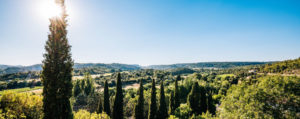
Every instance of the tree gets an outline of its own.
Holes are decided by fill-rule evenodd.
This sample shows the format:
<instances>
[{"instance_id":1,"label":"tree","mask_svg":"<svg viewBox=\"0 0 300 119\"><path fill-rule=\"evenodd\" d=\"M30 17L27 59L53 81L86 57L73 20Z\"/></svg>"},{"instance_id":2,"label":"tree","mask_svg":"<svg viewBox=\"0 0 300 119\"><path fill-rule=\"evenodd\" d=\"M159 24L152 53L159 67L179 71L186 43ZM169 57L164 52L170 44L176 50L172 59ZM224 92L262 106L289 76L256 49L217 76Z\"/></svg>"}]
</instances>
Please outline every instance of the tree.
<instances>
[{"instance_id":1,"label":"tree","mask_svg":"<svg viewBox=\"0 0 300 119\"><path fill-rule=\"evenodd\" d=\"M85 73L84 80L86 83L84 84L86 84L84 88L84 91L86 95L90 95L94 93L95 88L94 83L94 81L89 73Z\"/></svg>"},{"instance_id":2,"label":"tree","mask_svg":"<svg viewBox=\"0 0 300 119\"><path fill-rule=\"evenodd\" d=\"M174 107L174 95L175 94L171 93L169 103L169 113L168 111L169 115L173 115L175 110Z\"/></svg>"},{"instance_id":3,"label":"tree","mask_svg":"<svg viewBox=\"0 0 300 119\"><path fill-rule=\"evenodd\" d=\"M207 102L206 89L204 87L200 86L200 114L205 113L207 110Z\"/></svg>"},{"instance_id":4,"label":"tree","mask_svg":"<svg viewBox=\"0 0 300 119\"><path fill-rule=\"evenodd\" d=\"M214 101L212 97L212 92L210 92L209 94L208 92L207 101L207 108L210 113L214 115L215 115L216 109L216 105L215 107Z\"/></svg>"},{"instance_id":5,"label":"tree","mask_svg":"<svg viewBox=\"0 0 300 119\"><path fill-rule=\"evenodd\" d=\"M180 107L178 107L175 111L175 116L179 118L180 119L191 119L189 118L192 110L191 109L187 104L181 104Z\"/></svg>"},{"instance_id":6,"label":"tree","mask_svg":"<svg viewBox=\"0 0 300 119\"><path fill-rule=\"evenodd\" d=\"M174 98L174 109L178 108L180 105L179 89L178 88L178 81L181 80L181 76L179 75L178 75L175 81L175 85Z\"/></svg>"},{"instance_id":7,"label":"tree","mask_svg":"<svg viewBox=\"0 0 300 119\"><path fill-rule=\"evenodd\" d=\"M80 83L81 85L80 80L78 80L75 82L74 91L74 97L77 97L82 91L81 87Z\"/></svg>"},{"instance_id":8,"label":"tree","mask_svg":"<svg viewBox=\"0 0 300 119\"><path fill-rule=\"evenodd\" d=\"M97 112L99 114L103 112L103 107L101 98L100 97L99 102Z\"/></svg>"},{"instance_id":9,"label":"tree","mask_svg":"<svg viewBox=\"0 0 300 119\"><path fill-rule=\"evenodd\" d=\"M189 106L192 110L192 113L199 114L201 114L200 105L200 96L201 96L200 92L200 88L198 84L198 82L195 82L189 95L188 96L188 102L187 102Z\"/></svg>"},{"instance_id":10,"label":"tree","mask_svg":"<svg viewBox=\"0 0 300 119\"><path fill-rule=\"evenodd\" d=\"M112 118L115 119L121 119L125 118L123 116L123 95L122 88L121 75L119 72L117 75L117 79L116 92L115 99L113 107L113 114Z\"/></svg>"},{"instance_id":11,"label":"tree","mask_svg":"<svg viewBox=\"0 0 300 119\"><path fill-rule=\"evenodd\" d=\"M104 112L108 115L110 115L111 111L110 110L110 105L109 96L110 98L109 94L108 83L106 79L104 86Z\"/></svg>"},{"instance_id":12,"label":"tree","mask_svg":"<svg viewBox=\"0 0 300 119\"><path fill-rule=\"evenodd\" d=\"M135 107L135 115L134 113L135 119L144 119L144 97L143 90L144 92L142 79L140 81L139 96L138 101Z\"/></svg>"},{"instance_id":13,"label":"tree","mask_svg":"<svg viewBox=\"0 0 300 119\"><path fill-rule=\"evenodd\" d=\"M161 81L160 94L160 103L158 111L159 119L167 119L168 115L167 106L165 101L164 86L163 81Z\"/></svg>"},{"instance_id":14,"label":"tree","mask_svg":"<svg viewBox=\"0 0 300 119\"><path fill-rule=\"evenodd\" d=\"M151 99L149 107L148 119L155 119L156 115L157 108L156 99L156 90L155 83L155 79L152 79L151 95Z\"/></svg>"},{"instance_id":15,"label":"tree","mask_svg":"<svg viewBox=\"0 0 300 119\"><path fill-rule=\"evenodd\" d=\"M73 119L72 107L71 109L70 99L72 95L72 87L73 89L72 81L73 61L71 57L71 47L68 42L67 36L67 32L66 28L67 26L67 22L66 18L67 16L64 3L64 0L56 0L57 5L61 7L62 12L60 16L54 17L50 19L50 24L49 28L50 32L48 36L48 39L45 46L46 53L44 54L43 67L42 73L41 77L43 85L43 103L44 119L51 119L55 118L62 119Z\"/></svg>"}]
</instances>

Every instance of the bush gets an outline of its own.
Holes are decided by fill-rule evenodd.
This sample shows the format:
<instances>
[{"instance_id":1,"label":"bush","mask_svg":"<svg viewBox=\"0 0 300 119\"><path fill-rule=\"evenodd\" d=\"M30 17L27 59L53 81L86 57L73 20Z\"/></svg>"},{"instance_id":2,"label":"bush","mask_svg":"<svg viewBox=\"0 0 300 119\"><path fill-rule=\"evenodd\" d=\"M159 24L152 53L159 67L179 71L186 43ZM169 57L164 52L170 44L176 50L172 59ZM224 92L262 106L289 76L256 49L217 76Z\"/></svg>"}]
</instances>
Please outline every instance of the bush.
<instances>
[{"instance_id":1,"label":"bush","mask_svg":"<svg viewBox=\"0 0 300 119\"><path fill-rule=\"evenodd\" d=\"M74 114L74 119L110 119L108 115L104 113L100 114L95 113L91 113L85 110L80 110Z\"/></svg>"},{"instance_id":2,"label":"bush","mask_svg":"<svg viewBox=\"0 0 300 119\"><path fill-rule=\"evenodd\" d=\"M26 93L17 93L9 91L5 91L0 100L0 115L4 117L4 118L11 119L27 118L32 119L39 119L43 117L43 114L42 109L43 111L42 105L43 105L42 101L42 97L37 95L33 95Z\"/></svg>"},{"instance_id":3,"label":"bush","mask_svg":"<svg viewBox=\"0 0 300 119\"><path fill-rule=\"evenodd\" d=\"M271 77L265 77L257 79L257 83L250 85L244 83L234 86L229 89L226 97L222 99L221 104L219 108L219 117L222 118L289 118L300 117L299 113L300 109L300 96L299 92L300 88L300 78L292 77L288 77L275 76Z\"/></svg>"}]
</instances>

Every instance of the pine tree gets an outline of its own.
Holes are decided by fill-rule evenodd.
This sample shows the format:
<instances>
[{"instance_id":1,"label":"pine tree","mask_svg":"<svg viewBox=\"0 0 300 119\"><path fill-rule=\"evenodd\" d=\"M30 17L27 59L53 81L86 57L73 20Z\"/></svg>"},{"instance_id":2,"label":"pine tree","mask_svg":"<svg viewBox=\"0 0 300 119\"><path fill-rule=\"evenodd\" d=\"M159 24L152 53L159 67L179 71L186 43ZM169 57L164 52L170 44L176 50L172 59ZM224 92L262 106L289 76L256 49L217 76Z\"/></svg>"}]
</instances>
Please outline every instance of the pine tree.
<instances>
[{"instance_id":1,"label":"pine tree","mask_svg":"<svg viewBox=\"0 0 300 119\"><path fill-rule=\"evenodd\" d=\"M62 13L60 16L54 17L50 19L50 24L49 28L50 32L48 36L48 40L45 46L46 53L44 55L43 65L43 69L41 77L44 88L43 89L43 103L44 119L72 119L73 117L72 109L69 98L70 99L72 95L72 87L73 89L72 81L73 61L71 57L71 47L68 42L67 35L67 31L66 29L67 25L67 21L66 19L67 15L65 9L64 0L56 0L57 5L61 6Z\"/></svg>"},{"instance_id":2,"label":"pine tree","mask_svg":"<svg viewBox=\"0 0 300 119\"><path fill-rule=\"evenodd\" d=\"M122 88L121 75L119 72L117 76L117 81L116 92L115 99L113 107L113 114L112 118L115 119L121 119L125 118L123 116L123 95Z\"/></svg>"},{"instance_id":3,"label":"pine tree","mask_svg":"<svg viewBox=\"0 0 300 119\"><path fill-rule=\"evenodd\" d=\"M155 83L155 79L152 79L151 95L151 101L149 107L148 119L155 119L157 110L156 97L156 90Z\"/></svg>"},{"instance_id":4,"label":"pine tree","mask_svg":"<svg viewBox=\"0 0 300 119\"><path fill-rule=\"evenodd\" d=\"M160 94L160 103L158 111L159 119L167 119L168 118L168 114L167 107L165 100L164 87L163 81L161 81Z\"/></svg>"},{"instance_id":5,"label":"pine tree","mask_svg":"<svg viewBox=\"0 0 300 119\"><path fill-rule=\"evenodd\" d=\"M138 94L139 92L139 96L138 101L135 107L135 115L134 113L135 119L144 119L144 97L143 93L144 89L143 88L143 83L141 78L140 82L140 86Z\"/></svg>"},{"instance_id":6,"label":"pine tree","mask_svg":"<svg viewBox=\"0 0 300 119\"><path fill-rule=\"evenodd\" d=\"M174 109L178 108L180 105L179 89L178 88L178 81L182 79L181 78L180 75L178 75L175 81L175 85L174 98Z\"/></svg>"},{"instance_id":7,"label":"pine tree","mask_svg":"<svg viewBox=\"0 0 300 119\"><path fill-rule=\"evenodd\" d=\"M175 94L171 93L169 103L169 110L168 114L170 115L174 115L175 110L174 107L174 95Z\"/></svg>"},{"instance_id":8,"label":"pine tree","mask_svg":"<svg viewBox=\"0 0 300 119\"><path fill-rule=\"evenodd\" d=\"M110 98L109 94L108 83L106 79L104 86L104 112L108 115L110 115L111 111L110 110L110 105L109 96Z\"/></svg>"},{"instance_id":9,"label":"pine tree","mask_svg":"<svg viewBox=\"0 0 300 119\"><path fill-rule=\"evenodd\" d=\"M192 110L192 113L197 114L201 114L200 105L200 96L201 96L200 92L200 88L198 84L198 82L195 82L189 95L188 96L188 102L187 102L189 106Z\"/></svg>"},{"instance_id":10,"label":"pine tree","mask_svg":"<svg viewBox=\"0 0 300 119\"><path fill-rule=\"evenodd\" d=\"M99 114L103 112L103 107L101 98L100 97L99 102L97 112Z\"/></svg>"}]
</instances>

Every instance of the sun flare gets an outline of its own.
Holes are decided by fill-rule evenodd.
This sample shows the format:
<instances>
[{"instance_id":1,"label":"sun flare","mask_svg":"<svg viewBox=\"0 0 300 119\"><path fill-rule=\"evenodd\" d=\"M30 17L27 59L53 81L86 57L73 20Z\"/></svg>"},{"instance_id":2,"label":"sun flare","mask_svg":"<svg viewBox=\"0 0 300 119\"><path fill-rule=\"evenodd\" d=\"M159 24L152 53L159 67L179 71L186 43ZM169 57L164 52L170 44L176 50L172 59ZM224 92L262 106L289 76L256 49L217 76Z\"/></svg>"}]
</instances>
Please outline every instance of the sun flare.
<instances>
[{"instance_id":1,"label":"sun flare","mask_svg":"<svg viewBox=\"0 0 300 119\"><path fill-rule=\"evenodd\" d=\"M41 0L41 3L39 5L40 9L39 7L39 11L42 17L49 18L47 19L60 16L62 12L62 8L56 3L55 4L55 0Z\"/></svg>"}]
</instances>

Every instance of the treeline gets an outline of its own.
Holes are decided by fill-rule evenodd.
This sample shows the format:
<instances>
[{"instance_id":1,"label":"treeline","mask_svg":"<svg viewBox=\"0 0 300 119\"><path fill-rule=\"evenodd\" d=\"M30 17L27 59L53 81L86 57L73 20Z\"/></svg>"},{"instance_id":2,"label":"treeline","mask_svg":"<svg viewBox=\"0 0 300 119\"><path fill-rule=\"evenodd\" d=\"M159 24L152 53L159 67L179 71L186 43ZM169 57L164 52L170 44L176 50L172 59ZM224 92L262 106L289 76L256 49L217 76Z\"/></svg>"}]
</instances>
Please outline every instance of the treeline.
<instances>
[{"instance_id":1,"label":"treeline","mask_svg":"<svg viewBox=\"0 0 300 119\"><path fill-rule=\"evenodd\" d=\"M300 73L299 71L300 69L300 58L293 60L287 60L282 62L278 62L270 64L267 64L263 66L259 69L260 72L267 73Z\"/></svg>"},{"instance_id":2,"label":"treeline","mask_svg":"<svg viewBox=\"0 0 300 119\"><path fill-rule=\"evenodd\" d=\"M0 75L0 81L5 81L17 79L35 79L39 78L40 74L40 72L30 71L28 72L24 72L16 73L6 74Z\"/></svg>"},{"instance_id":3,"label":"treeline","mask_svg":"<svg viewBox=\"0 0 300 119\"><path fill-rule=\"evenodd\" d=\"M37 80L32 80L28 81L24 80L14 79L14 80L7 82L0 82L0 91L8 89L14 89L21 88L30 87L32 88L36 86L42 86L42 85L41 81Z\"/></svg>"},{"instance_id":4,"label":"treeline","mask_svg":"<svg viewBox=\"0 0 300 119\"><path fill-rule=\"evenodd\" d=\"M243 66L256 65L260 65L268 63L269 62L204 62L200 63L186 63L180 64L164 65L152 65L144 68L155 69L167 69L184 68L230 68Z\"/></svg>"}]
</instances>

